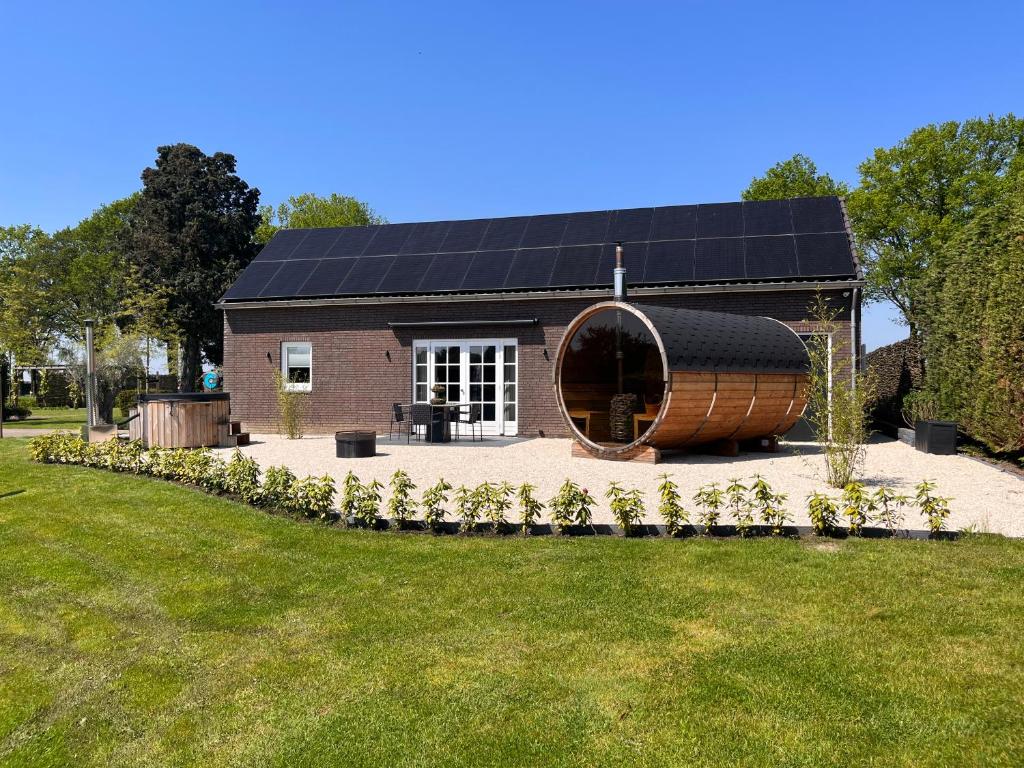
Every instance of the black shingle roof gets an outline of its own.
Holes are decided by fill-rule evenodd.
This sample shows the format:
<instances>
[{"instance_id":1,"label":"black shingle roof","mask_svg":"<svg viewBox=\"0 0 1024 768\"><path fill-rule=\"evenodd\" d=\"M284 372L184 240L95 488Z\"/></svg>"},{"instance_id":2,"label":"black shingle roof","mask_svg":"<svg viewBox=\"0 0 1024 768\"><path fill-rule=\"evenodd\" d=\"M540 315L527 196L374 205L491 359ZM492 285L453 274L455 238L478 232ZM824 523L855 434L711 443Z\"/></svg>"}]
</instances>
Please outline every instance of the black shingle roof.
<instances>
[{"instance_id":1,"label":"black shingle roof","mask_svg":"<svg viewBox=\"0 0 1024 768\"><path fill-rule=\"evenodd\" d=\"M350 296L498 292L546 289L598 288L611 285L615 243L622 240L629 286L854 278L857 272L842 206L837 197L824 197L616 210L506 218L380 225L364 227L280 230L225 294L224 302Z\"/></svg>"}]
</instances>

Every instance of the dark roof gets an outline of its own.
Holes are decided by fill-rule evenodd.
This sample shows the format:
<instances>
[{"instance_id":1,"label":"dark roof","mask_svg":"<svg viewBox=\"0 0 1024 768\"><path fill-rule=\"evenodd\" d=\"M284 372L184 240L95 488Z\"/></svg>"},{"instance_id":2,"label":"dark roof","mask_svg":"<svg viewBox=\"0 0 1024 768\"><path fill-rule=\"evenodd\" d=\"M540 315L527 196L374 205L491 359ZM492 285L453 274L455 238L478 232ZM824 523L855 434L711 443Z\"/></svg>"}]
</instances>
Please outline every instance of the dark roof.
<instances>
[{"instance_id":1,"label":"dark roof","mask_svg":"<svg viewBox=\"0 0 1024 768\"><path fill-rule=\"evenodd\" d=\"M501 292L532 290L595 288L611 285L615 242L623 241L628 284L635 287L711 283L855 278L856 268L842 205L836 196L616 210L489 219L396 224L359 227L279 230L226 293L224 301L241 301L355 296Z\"/></svg>"},{"instance_id":2,"label":"dark roof","mask_svg":"<svg viewBox=\"0 0 1024 768\"><path fill-rule=\"evenodd\" d=\"M808 372L810 365L807 349L795 332L780 322L770 318L666 307L632 304L634 308L648 318L657 330L665 348L669 369L679 371L781 373Z\"/></svg>"}]
</instances>

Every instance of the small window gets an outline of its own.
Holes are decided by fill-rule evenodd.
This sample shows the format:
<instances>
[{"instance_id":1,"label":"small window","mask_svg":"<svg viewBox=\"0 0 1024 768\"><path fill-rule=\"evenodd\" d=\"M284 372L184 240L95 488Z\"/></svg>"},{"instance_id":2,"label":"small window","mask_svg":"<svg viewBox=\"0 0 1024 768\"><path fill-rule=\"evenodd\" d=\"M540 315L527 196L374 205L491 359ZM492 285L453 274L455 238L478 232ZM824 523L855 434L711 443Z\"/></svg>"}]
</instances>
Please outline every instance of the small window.
<instances>
[{"instance_id":1,"label":"small window","mask_svg":"<svg viewBox=\"0 0 1024 768\"><path fill-rule=\"evenodd\" d=\"M290 391L311 391L311 344L307 342L283 342L281 356L281 372L285 382L285 387Z\"/></svg>"}]
</instances>

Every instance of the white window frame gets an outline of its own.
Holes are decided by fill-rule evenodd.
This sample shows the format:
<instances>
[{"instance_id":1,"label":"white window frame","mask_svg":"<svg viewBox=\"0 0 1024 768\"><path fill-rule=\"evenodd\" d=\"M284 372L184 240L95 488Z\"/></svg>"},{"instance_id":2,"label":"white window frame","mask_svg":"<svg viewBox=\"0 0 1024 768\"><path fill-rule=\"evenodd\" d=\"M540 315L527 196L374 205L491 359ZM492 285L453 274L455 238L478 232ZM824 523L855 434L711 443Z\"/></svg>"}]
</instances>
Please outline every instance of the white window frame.
<instances>
[{"instance_id":1,"label":"white window frame","mask_svg":"<svg viewBox=\"0 0 1024 768\"><path fill-rule=\"evenodd\" d=\"M282 341L280 351L280 367L284 390L294 392L312 392L313 366L312 343L307 341ZM287 347L304 347L308 353L309 359L309 382L302 383L289 381Z\"/></svg>"}]
</instances>

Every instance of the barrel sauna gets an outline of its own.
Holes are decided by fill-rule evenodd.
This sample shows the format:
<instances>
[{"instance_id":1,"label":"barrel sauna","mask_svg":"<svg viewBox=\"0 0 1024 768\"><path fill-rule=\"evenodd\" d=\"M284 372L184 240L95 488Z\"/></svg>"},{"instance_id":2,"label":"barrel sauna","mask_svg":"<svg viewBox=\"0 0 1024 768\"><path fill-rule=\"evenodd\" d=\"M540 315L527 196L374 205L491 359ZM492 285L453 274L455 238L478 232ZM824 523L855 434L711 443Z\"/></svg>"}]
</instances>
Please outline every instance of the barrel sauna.
<instances>
[{"instance_id":1,"label":"barrel sauna","mask_svg":"<svg viewBox=\"0 0 1024 768\"><path fill-rule=\"evenodd\" d=\"M583 454L611 460L643 459L657 461L660 449L676 449L718 442L735 446L740 441L771 437L787 432L804 411L810 362L806 347L796 333L776 319L610 301L589 306L568 325L557 352L554 383L558 405Z\"/></svg>"}]
</instances>

